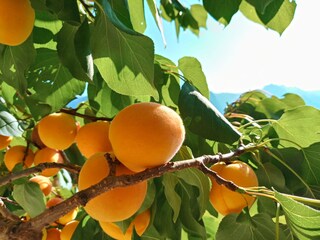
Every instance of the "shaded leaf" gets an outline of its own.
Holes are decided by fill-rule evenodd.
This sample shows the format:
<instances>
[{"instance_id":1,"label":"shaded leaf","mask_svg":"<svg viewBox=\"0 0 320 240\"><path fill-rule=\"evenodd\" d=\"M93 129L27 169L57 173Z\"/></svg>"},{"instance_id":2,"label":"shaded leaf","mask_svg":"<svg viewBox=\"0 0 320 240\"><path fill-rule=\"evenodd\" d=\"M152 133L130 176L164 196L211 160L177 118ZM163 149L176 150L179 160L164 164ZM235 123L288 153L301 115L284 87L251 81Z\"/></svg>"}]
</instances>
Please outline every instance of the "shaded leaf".
<instances>
[{"instance_id":1,"label":"shaded leaf","mask_svg":"<svg viewBox=\"0 0 320 240\"><path fill-rule=\"evenodd\" d=\"M182 86L179 98L179 109L185 125L190 131L203 137L212 140L231 144L239 139L241 135L219 111L211 104L209 100L204 97L193 87L187 82Z\"/></svg>"},{"instance_id":2,"label":"shaded leaf","mask_svg":"<svg viewBox=\"0 0 320 240\"><path fill-rule=\"evenodd\" d=\"M69 71L60 62L56 51L42 48L37 50L37 54L36 63L32 66L30 75L28 76L29 85L32 89L32 94L27 99L28 106L32 114L36 119L41 117L46 114L57 111L63 107L78 95L82 94L85 88L85 82L73 78Z\"/></svg>"},{"instance_id":3,"label":"shaded leaf","mask_svg":"<svg viewBox=\"0 0 320 240\"><path fill-rule=\"evenodd\" d=\"M3 51L0 47L0 80L5 81L9 85L15 88L21 95L25 95L28 86L26 76L25 78L25 73L34 61L36 55L32 40L30 37L29 39L20 45L16 46L4 46Z\"/></svg>"},{"instance_id":4,"label":"shaded leaf","mask_svg":"<svg viewBox=\"0 0 320 240\"><path fill-rule=\"evenodd\" d=\"M284 239L284 235L282 231L280 231L280 237L276 238L275 228L275 224L272 220L271 217L266 214L258 214L252 217L246 216L242 213L240 215L234 214L230 214L224 217L220 223L215 239L218 240L234 239L241 240L257 240Z\"/></svg>"},{"instance_id":5,"label":"shaded leaf","mask_svg":"<svg viewBox=\"0 0 320 240\"><path fill-rule=\"evenodd\" d=\"M71 74L77 79L82 80L91 81L93 77L93 61L92 56L90 51L89 28L88 22L85 19L82 24L77 26L72 25L67 23L64 23L62 28L57 35L57 52L62 64L67 67Z\"/></svg>"},{"instance_id":6,"label":"shaded leaf","mask_svg":"<svg viewBox=\"0 0 320 240\"><path fill-rule=\"evenodd\" d=\"M179 183L178 179L175 175L170 173L167 173L163 175L163 178L162 183L164 187L164 193L168 202L173 211L173 222L176 222L180 212L181 204L181 198L177 192L175 190L176 185Z\"/></svg>"},{"instance_id":7,"label":"shaded leaf","mask_svg":"<svg viewBox=\"0 0 320 240\"><path fill-rule=\"evenodd\" d=\"M28 214L31 218L32 218L38 215L44 211L46 207L45 204L45 198L39 186L39 184L32 182L25 182L24 184L14 185L14 187L12 195L14 199Z\"/></svg>"},{"instance_id":8,"label":"shaded leaf","mask_svg":"<svg viewBox=\"0 0 320 240\"><path fill-rule=\"evenodd\" d=\"M211 16L216 20L225 25L229 24L233 15L239 10L240 2L241 4L242 0L203 0L203 5L204 7Z\"/></svg>"}]
</instances>

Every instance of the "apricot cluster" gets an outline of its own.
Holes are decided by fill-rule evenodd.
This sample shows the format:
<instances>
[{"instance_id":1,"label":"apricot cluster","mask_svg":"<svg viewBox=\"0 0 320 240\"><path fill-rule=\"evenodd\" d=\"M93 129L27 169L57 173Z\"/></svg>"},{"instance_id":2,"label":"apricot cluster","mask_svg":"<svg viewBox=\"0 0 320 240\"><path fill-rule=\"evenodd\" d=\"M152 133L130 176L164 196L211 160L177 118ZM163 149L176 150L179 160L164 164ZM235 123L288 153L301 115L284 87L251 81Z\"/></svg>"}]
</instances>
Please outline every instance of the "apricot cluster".
<instances>
[{"instance_id":1,"label":"apricot cluster","mask_svg":"<svg viewBox=\"0 0 320 240\"><path fill-rule=\"evenodd\" d=\"M31 146L16 145L9 147L12 137L0 137L0 145L5 151L4 162L9 171L14 171L17 164L25 168L47 162L64 163L62 152L72 146L76 146L85 159L78 177L78 187L80 191L100 182L111 174L111 166L115 166L114 176L131 175L149 168L160 166L170 161L180 148L184 140L185 130L181 118L174 110L157 103L146 102L130 105L119 112L112 121L95 121L87 123L81 126L72 115L62 112L49 114L40 120L35 126L31 135ZM115 188L92 199L84 206L84 210L93 218L97 220L106 233L112 236L119 236L119 239L130 239L134 229L141 236L150 222L150 209L142 213L139 212L147 193L147 181L143 181L136 184ZM30 180L39 184L40 188L48 199L47 206L49 208L63 201L61 197L52 195L52 188L51 177L59 172L59 168L47 168L37 175L31 177ZM63 230L61 226L67 227L69 222L74 221L77 211L76 209L56 221L60 228L54 225L45 230L48 237L58 235L63 239ZM122 221L131 217L134 219L124 234L114 222Z\"/></svg>"}]
</instances>

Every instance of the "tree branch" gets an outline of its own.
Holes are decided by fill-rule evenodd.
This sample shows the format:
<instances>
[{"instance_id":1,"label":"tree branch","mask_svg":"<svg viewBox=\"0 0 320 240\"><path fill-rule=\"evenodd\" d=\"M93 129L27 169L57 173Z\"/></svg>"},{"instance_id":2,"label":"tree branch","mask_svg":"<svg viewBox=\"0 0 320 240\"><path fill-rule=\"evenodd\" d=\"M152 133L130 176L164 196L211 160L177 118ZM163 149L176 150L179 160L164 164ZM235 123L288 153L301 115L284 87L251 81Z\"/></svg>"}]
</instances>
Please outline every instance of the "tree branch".
<instances>
[{"instance_id":1,"label":"tree branch","mask_svg":"<svg viewBox=\"0 0 320 240\"><path fill-rule=\"evenodd\" d=\"M197 168L206 173L210 173L219 183L224 185L233 189L239 189L235 184L220 177L217 174L206 167L204 169L204 165L216 163L219 161L229 161L233 158L239 156L244 153L256 149L256 146L248 146L246 147L241 147L234 151L226 154L208 155L202 156L197 158L173 162L169 162L161 166L147 169L141 172L130 175L124 175L118 176L110 175L108 176L98 183L88 188L78 192L68 199L57 205L44 211L43 213L32 219L28 222L31 228L39 228L41 229L52 222L61 217L73 209L79 206L85 206L89 200L103 193L118 187L123 187L135 184L153 178L160 177L165 173L177 171L193 167Z\"/></svg>"},{"instance_id":2,"label":"tree branch","mask_svg":"<svg viewBox=\"0 0 320 240\"><path fill-rule=\"evenodd\" d=\"M75 173L79 173L81 167L76 165L71 164L55 163L42 163L38 165L30 168L28 168L18 172L11 172L5 176L1 178L0 179L0 186L6 185L7 184L17 179L28 176L32 174L38 173L48 168L63 168L71 172Z\"/></svg>"},{"instance_id":3,"label":"tree branch","mask_svg":"<svg viewBox=\"0 0 320 240\"><path fill-rule=\"evenodd\" d=\"M79 113L74 109L63 108L59 111L65 113L66 113L71 115L80 117L86 119L93 121L99 121L97 120L107 121L111 121L112 119L113 118L101 117L91 116Z\"/></svg>"}]
</instances>

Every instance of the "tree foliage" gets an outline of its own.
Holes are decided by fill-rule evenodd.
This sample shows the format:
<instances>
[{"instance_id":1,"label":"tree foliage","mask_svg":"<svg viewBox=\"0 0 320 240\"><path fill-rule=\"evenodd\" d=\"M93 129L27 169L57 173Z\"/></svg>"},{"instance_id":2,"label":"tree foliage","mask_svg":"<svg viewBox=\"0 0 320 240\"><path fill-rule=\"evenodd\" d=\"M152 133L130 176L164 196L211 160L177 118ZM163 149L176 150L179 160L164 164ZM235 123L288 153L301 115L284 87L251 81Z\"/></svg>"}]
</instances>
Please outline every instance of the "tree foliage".
<instances>
[{"instance_id":1,"label":"tree foliage","mask_svg":"<svg viewBox=\"0 0 320 240\"><path fill-rule=\"evenodd\" d=\"M295 0L204 0L200 3L185 6L178 0L100 0L96 1L74 0L30 0L37 14L33 31L28 40L17 46L0 45L0 135L15 136L11 145L25 145L34 149L38 147L31 139L31 133L38 121L50 113L63 112L74 115L80 124L101 119L110 120L123 108L137 102L157 102L172 108L182 117L187 132L184 144L169 164L153 168L128 176L110 178L84 191L78 191L76 181L79 170L86 160L74 144L62 153L69 163L49 163L23 169L21 164L17 165L13 172L8 172L2 160L6 150L1 151L0 168L0 239L41 239L41 230L74 207L80 208L77 218L80 222L72 239L112 239L101 230L98 222L88 216L82 208L91 198L111 189L136 183L143 179L148 180L148 194L139 212L151 209L151 222L145 233L140 237L135 233L133 239L320 239L319 217L320 149L320 110L306 105L298 95L287 94L280 98L258 91L250 91L242 94L237 101L228 105L222 115L209 100L209 89L199 61L193 57L185 56L176 63L155 53L153 40L143 34L147 26L145 12L150 11L162 35L165 30L162 25L162 21L174 22L177 38L183 29L197 35L206 27L207 19L211 18L226 26L239 11L251 21L282 34L293 18L296 6ZM233 190L256 196L257 200L251 209L245 209L239 214L219 215L209 202L210 181L209 176ZM259 188L242 188L216 175L208 167L219 161L228 161L238 159L249 164L258 175ZM45 210L46 199L37 184L28 182L28 178L44 168L62 168L54 178L58 183L53 194L61 196L67 200L53 208ZM133 218L129 219L116 223L124 232ZM32 218L28 221L23 221L26 214Z\"/></svg>"}]
</instances>

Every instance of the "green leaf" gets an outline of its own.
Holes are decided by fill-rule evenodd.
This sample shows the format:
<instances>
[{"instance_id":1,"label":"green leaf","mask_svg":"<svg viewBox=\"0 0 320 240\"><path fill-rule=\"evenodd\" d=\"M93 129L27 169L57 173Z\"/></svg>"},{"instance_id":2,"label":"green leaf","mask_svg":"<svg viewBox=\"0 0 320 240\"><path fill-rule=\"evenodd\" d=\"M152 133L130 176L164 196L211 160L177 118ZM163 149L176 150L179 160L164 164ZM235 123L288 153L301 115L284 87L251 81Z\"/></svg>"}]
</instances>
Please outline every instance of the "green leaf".
<instances>
[{"instance_id":1,"label":"green leaf","mask_svg":"<svg viewBox=\"0 0 320 240\"><path fill-rule=\"evenodd\" d=\"M47 0L46 3L47 7L52 10L56 13L60 20L71 23L71 24L78 25L81 23L80 19L80 15L78 7L77 0L66 0L68 1L62 0Z\"/></svg>"},{"instance_id":2,"label":"green leaf","mask_svg":"<svg viewBox=\"0 0 320 240\"><path fill-rule=\"evenodd\" d=\"M183 84L179 99L179 109L185 125L190 131L203 137L212 140L226 143L231 144L240 139L241 133L236 130L230 123L210 102L210 101L203 96L193 87L187 82Z\"/></svg>"},{"instance_id":3,"label":"green leaf","mask_svg":"<svg viewBox=\"0 0 320 240\"><path fill-rule=\"evenodd\" d=\"M307 106L302 106L292 109L288 110L282 115L280 119L272 124L273 127L280 139L280 143L283 147L293 147L297 148L310 146L312 144L320 141L320 110L313 107ZM291 141L295 143L292 143L281 139L286 139Z\"/></svg>"},{"instance_id":4,"label":"green leaf","mask_svg":"<svg viewBox=\"0 0 320 240\"><path fill-rule=\"evenodd\" d=\"M180 212L181 204L181 198L177 192L175 190L176 185L179 183L177 176L171 173L167 173L163 175L163 178L162 183L164 187L164 193L166 197L166 199L173 211L173 222L176 222Z\"/></svg>"},{"instance_id":5,"label":"green leaf","mask_svg":"<svg viewBox=\"0 0 320 240\"><path fill-rule=\"evenodd\" d=\"M263 13L256 12L255 8L246 1L242 1L240 8L240 11L249 19L266 27L276 31L281 35L289 25L293 19L296 7L296 2L289 0L273 0L272 3L268 4L265 8Z\"/></svg>"},{"instance_id":6,"label":"green leaf","mask_svg":"<svg viewBox=\"0 0 320 240\"><path fill-rule=\"evenodd\" d=\"M258 214L252 217L248 216L244 216L244 212L239 215L235 214L230 214L224 217L220 223L216 236L215 240L227 240L231 239L244 240L254 240L258 239L261 240L280 239L284 239L284 235L282 231L280 231L280 238L276 238L275 228L275 224L272 220L271 217L266 214Z\"/></svg>"},{"instance_id":7,"label":"green leaf","mask_svg":"<svg viewBox=\"0 0 320 240\"><path fill-rule=\"evenodd\" d=\"M89 28L88 22L86 18L81 25L76 26L66 23L64 23L62 28L57 35L57 48L58 54L62 64L67 67L71 74L77 79L82 80L91 81L93 77L93 61L90 49Z\"/></svg>"},{"instance_id":8,"label":"green leaf","mask_svg":"<svg viewBox=\"0 0 320 240\"><path fill-rule=\"evenodd\" d=\"M25 182L27 183L16 185L14 185L14 187L12 195L14 199L28 214L31 218L32 218L38 215L44 211L46 207L45 204L45 198L38 184L33 182Z\"/></svg>"},{"instance_id":9,"label":"green leaf","mask_svg":"<svg viewBox=\"0 0 320 240\"><path fill-rule=\"evenodd\" d=\"M148 5L154 19L161 34L164 46L165 44L166 46L166 39L165 41L164 31L162 23L162 19L157 6L155 0L147 0Z\"/></svg>"},{"instance_id":10,"label":"green leaf","mask_svg":"<svg viewBox=\"0 0 320 240\"><path fill-rule=\"evenodd\" d=\"M178 65L179 69L183 74L186 79L204 96L208 99L210 95L208 85L200 63L196 58L192 57L184 57L180 59L179 58Z\"/></svg>"},{"instance_id":11,"label":"green leaf","mask_svg":"<svg viewBox=\"0 0 320 240\"><path fill-rule=\"evenodd\" d=\"M87 240L89 235L92 239L102 239L100 238L96 238L96 237L102 230L100 227L98 222L90 217L89 214L81 219L73 235L72 236L71 240Z\"/></svg>"},{"instance_id":12,"label":"green leaf","mask_svg":"<svg viewBox=\"0 0 320 240\"><path fill-rule=\"evenodd\" d=\"M24 131L20 125L20 124L16 118L0 103L0 134L6 136L12 136L21 137Z\"/></svg>"},{"instance_id":13,"label":"green leaf","mask_svg":"<svg viewBox=\"0 0 320 240\"><path fill-rule=\"evenodd\" d=\"M34 61L35 57L35 50L31 38L30 38L22 44L17 46L5 46L3 50L0 49L0 80L5 81L9 85L15 88L21 95L25 95L28 86L26 76L25 78L25 73Z\"/></svg>"},{"instance_id":14,"label":"green leaf","mask_svg":"<svg viewBox=\"0 0 320 240\"><path fill-rule=\"evenodd\" d=\"M134 96L139 95L148 95L158 99L158 94L153 84L154 68L153 62L154 58L154 45L151 39L143 35L134 32L121 24L113 12L110 12L111 7L105 1L107 14L100 11L96 19L92 32L92 39L91 39L94 62L102 76L111 89L121 94Z\"/></svg>"},{"instance_id":15,"label":"green leaf","mask_svg":"<svg viewBox=\"0 0 320 240\"><path fill-rule=\"evenodd\" d=\"M190 11L192 15L197 22L199 27L201 27L206 28L207 24L207 18L208 14L203 5L199 4L194 4L190 6Z\"/></svg>"},{"instance_id":16,"label":"green leaf","mask_svg":"<svg viewBox=\"0 0 320 240\"><path fill-rule=\"evenodd\" d=\"M29 85L33 90L31 95L27 99L28 106L32 114L36 119L52 112L55 112L63 107L78 95L81 95L85 88L85 82L73 78L70 72L61 63L56 52L52 50L42 48L37 50L37 54L36 63L31 68L31 72L28 78Z\"/></svg>"},{"instance_id":17,"label":"green leaf","mask_svg":"<svg viewBox=\"0 0 320 240\"><path fill-rule=\"evenodd\" d=\"M230 22L232 17L239 9L240 3L241 5L242 0L203 0L203 5L204 7L211 16L216 20L225 25L228 25Z\"/></svg>"},{"instance_id":18,"label":"green leaf","mask_svg":"<svg viewBox=\"0 0 320 240\"><path fill-rule=\"evenodd\" d=\"M292 232L301 240L315 239L319 239L320 233L320 224L319 226L320 218L320 211L309 207L303 204L293 200L285 196L278 192L275 192L275 196L276 200L280 203L286 217L286 220Z\"/></svg>"},{"instance_id":19,"label":"green leaf","mask_svg":"<svg viewBox=\"0 0 320 240\"><path fill-rule=\"evenodd\" d=\"M140 33L142 33L144 32L146 28L146 24L144 12L144 1L142 0L129 0L131 1L127 1L128 6L130 15L131 22L134 30Z\"/></svg>"},{"instance_id":20,"label":"green leaf","mask_svg":"<svg viewBox=\"0 0 320 240\"><path fill-rule=\"evenodd\" d=\"M275 0L246 0L248 3L255 7L256 11L262 14L264 14L266 7L268 7L268 5L274 1L277 1Z\"/></svg>"},{"instance_id":21,"label":"green leaf","mask_svg":"<svg viewBox=\"0 0 320 240\"><path fill-rule=\"evenodd\" d=\"M179 171L178 171L174 174L181 180L185 182L189 185L196 187L198 189L198 193L193 195L198 196L196 197L197 201L197 205L199 208L199 216L198 220L200 220L205 212L209 203L209 195L210 189L211 187L209 178L199 170L194 168L189 168Z\"/></svg>"}]
</instances>

